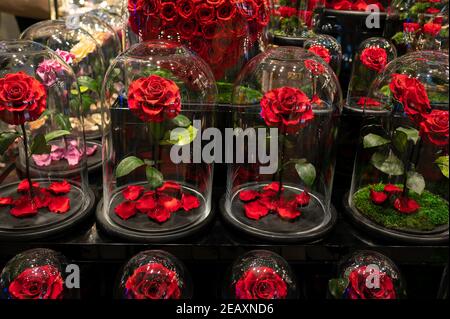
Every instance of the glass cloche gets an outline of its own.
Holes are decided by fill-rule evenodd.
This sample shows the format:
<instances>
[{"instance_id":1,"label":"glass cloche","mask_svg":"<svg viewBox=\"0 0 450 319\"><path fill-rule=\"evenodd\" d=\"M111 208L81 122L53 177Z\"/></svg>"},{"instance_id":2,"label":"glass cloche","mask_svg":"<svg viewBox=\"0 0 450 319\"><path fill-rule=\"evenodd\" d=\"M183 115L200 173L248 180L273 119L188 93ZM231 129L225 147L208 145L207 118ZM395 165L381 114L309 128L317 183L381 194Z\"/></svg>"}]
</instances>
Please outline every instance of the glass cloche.
<instances>
[{"instance_id":1,"label":"glass cloche","mask_svg":"<svg viewBox=\"0 0 450 319\"><path fill-rule=\"evenodd\" d=\"M88 158L99 152L86 146L82 127L71 126L69 118L75 118L82 123L80 96L76 78L71 68L53 51L37 43L29 41L0 42L0 120L13 127L12 134L1 134L1 143L2 147L19 141L19 155L15 163L20 180L0 185L0 238L28 239L53 235L73 226L90 212L94 204L94 196L88 185L87 174L87 166Z\"/></svg>"},{"instance_id":2,"label":"glass cloche","mask_svg":"<svg viewBox=\"0 0 450 319\"><path fill-rule=\"evenodd\" d=\"M262 250L253 250L238 258L233 264L231 268L231 277L226 280L223 296L228 299L245 300L255 300L296 299L298 296L298 290L295 276L289 264L280 256L270 251Z\"/></svg>"},{"instance_id":3,"label":"glass cloche","mask_svg":"<svg viewBox=\"0 0 450 319\"><path fill-rule=\"evenodd\" d=\"M165 1L153 0L128 0L124 9L124 21L128 21L126 31L130 43L141 41L163 39L179 42L196 53L209 64L218 83L219 91L229 95L233 81L245 62L257 54L260 47L264 47L266 40L266 28L269 24L271 7L269 0L227 0L219 1L201 0L197 1L187 0L169 0Z\"/></svg>"},{"instance_id":4,"label":"glass cloche","mask_svg":"<svg viewBox=\"0 0 450 319\"><path fill-rule=\"evenodd\" d=\"M348 211L357 223L377 235L415 243L448 242L448 229L449 211L448 202L449 122L448 118L449 106L448 94L449 86L449 72L448 55L427 50L408 54L396 59L387 65L384 71L377 76L369 91L369 99L364 109L365 116L362 123L360 144L355 163L352 183L348 201Z\"/></svg>"},{"instance_id":5,"label":"glass cloche","mask_svg":"<svg viewBox=\"0 0 450 319\"><path fill-rule=\"evenodd\" d=\"M150 241L165 241L189 234L207 221L211 213L212 161L201 161L202 145L201 130L213 126L215 104L217 91L212 73L206 63L186 48L174 42L151 41L135 45L118 57L108 70L103 87L104 108L102 113L104 126L103 147L103 201L97 212L98 220L105 230L119 236L135 240Z\"/></svg>"},{"instance_id":6,"label":"glass cloche","mask_svg":"<svg viewBox=\"0 0 450 319\"><path fill-rule=\"evenodd\" d=\"M55 18L59 18L74 14L85 13L92 10L101 9L106 9L112 12L120 13L122 5L123 0L49 0L53 7L50 9L55 11Z\"/></svg>"},{"instance_id":7,"label":"glass cloche","mask_svg":"<svg viewBox=\"0 0 450 319\"><path fill-rule=\"evenodd\" d=\"M233 108L231 122L228 127L234 128L237 146L236 160L228 167L227 190L223 202L222 211L226 220L241 230L254 236L270 240L310 240L324 235L332 226L335 220L335 213L330 200L334 169L334 143L342 102L341 90L335 74L325 62L314 54L298 47L278 47L267 51L254 58L243 70L235 83L233 94Z\"/></svg>"},{"instance_id":8,"label":"glass cloche","mask_svg":"<svg viewBox=\"0 0 450 319\"><path fill-rule=\"evenodd\" d=\"M70 288L66 283L67 275L66 271L68 264L66 258L59 253L49 249L39 248L25 251L13 257L5 266L0 276L0 299L26 300L39 299L57 300L58 299L71 299L79 297L79 286L77 289L76 280L70 280Z\"/></svg>"},{"instance_id":9,"label":"glass cloche","mask_svg":"<svg viewBox=\"0 0 450 319\"><path fill-rule=\"evenodd\" d=\"M342 55L342 51L341 46L337 40L333 37L329 35L321 34L311 34L304 42L303 48L315 54L324 60L328 64L329 64L337 76L339 75L341 67Z\"/></svg>"},{"instance_id":10,"label":"glass cloche","mask_svg":"<svg viewBox=\"0 0 450 319\"><path fill-rule=\"evenodd\" d=\"M153 300L165 300L190 299L193 293L191 279L184 265L174 256L165 251L155 250L148 250L138 254L128 261L124 267L116 293L116 297L120 299Z\"/></svg>"},{"instance_id":11,"label":"glass cloche","mask_svg":"<svg viewBox=\"0 0 450 319\"><path fill-rule=\"evenodd\" d=\"M367 299L402 299L406 298L406 293L404 283L400 272L394 262L387 257L375 251L358 251L343 259L339 265L338 278L329 279L329 294L331 298L336 299L366 300Z\"/></svg>"},{"instance_id":12,"label":"glass cloche","mask_svg":"<svg viewBox=\"0 0 450 319\"><path fill-rule=\"evenodd\" d=\"M101 105L100 92L101 85L105 72L105 60L101 48L95 39L85 30L81 28L78 19L69 19L67 20L61 20L45 21L37 23L29 27L22 33L21 38L34 41L47 46L59 54L65 62L71 66L75 72L80 89L81 94L82 108L81 110L84 117L84 128L87 140L97 139L101 137L101 120L100 109ZM73 126L79 128L82 124L74 117L70 117L70 121Z\"/></svg>"}]
</instances>

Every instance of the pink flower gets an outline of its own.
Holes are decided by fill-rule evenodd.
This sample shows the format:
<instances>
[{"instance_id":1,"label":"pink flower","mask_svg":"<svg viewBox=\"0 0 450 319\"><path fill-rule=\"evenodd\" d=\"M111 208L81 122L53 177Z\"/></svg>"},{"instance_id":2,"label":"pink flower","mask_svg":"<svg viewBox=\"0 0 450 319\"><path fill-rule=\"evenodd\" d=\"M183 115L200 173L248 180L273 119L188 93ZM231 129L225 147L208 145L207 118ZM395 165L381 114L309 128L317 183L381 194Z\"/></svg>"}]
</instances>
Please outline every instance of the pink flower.
<instances>
[{"instance_id":1,"label":"pink flower","mask_svg":"<svg viewBox=\"0 0 450 319\"><path fill-rule=\"evenodd\" d=\"M58 49L57 48L56 52L64 61L65 62L70 65L71 63L72 65L74 58L75 60L75 55L69 52Z\"/></svg>"},{"instance_id":2,"label":"pink flower","mask_svg":"<svg viewBox=\"0 0 450 319\"><path fill-rule=\"evenodd\" d=\"M63 158L64 156L64 148L58 147L60 146L52 145L51 148L51 158L53 161L57 161Z\"/></svg>"},{"instance_id":3,"label":"pink flower","mask_svg":"<svg viewBox=\"0 0 450 319\"><path fill-rule=\"evenodd\" d=\"M57 79L57 74L63 70L61 65L58 61L54 60L43 60L45 61L41 62L36 70L37 75L43 80L43 84L48 87L52 86L56 81Z\"/></svg>"}]
</instances>

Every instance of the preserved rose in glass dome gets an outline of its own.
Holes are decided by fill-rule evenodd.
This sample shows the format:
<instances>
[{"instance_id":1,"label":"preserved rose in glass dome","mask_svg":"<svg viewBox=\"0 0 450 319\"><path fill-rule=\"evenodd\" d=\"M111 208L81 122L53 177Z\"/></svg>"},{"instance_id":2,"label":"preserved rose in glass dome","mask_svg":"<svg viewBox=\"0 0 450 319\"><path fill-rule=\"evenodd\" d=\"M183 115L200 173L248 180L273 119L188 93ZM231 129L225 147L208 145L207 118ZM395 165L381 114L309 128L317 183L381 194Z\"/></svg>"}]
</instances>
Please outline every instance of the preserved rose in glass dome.
<instances>
[{"instance_id":1,"label":"preserved rose in glass dome","mask_svg":"<svg viewBox=\"0 0 450 319\"><path fill-rule=\"evenodd\" d=\"M127 32L130 43L141 41L160 39L165 39L179 42L196 53L210 65L216 80L224 81L224 83L219 82L219 91L230 93L232 83L242 67L249 59L257 54L260 46L264 46L266 39L265 30L269 23L271 6L269 0L169 0L165 1L155 0L128 0L124 9L124 20L128 21Z\"/></svg>"},{"instance_id":2,"label":"preserved rose in glass dome","mask_svg":"<svg viewBox=\"0 0 450 319\"><path fill-rule=\"evenodd\" d=\"M392 61L374 81L369 92L370 100L366 103L361 131L361 139L356 159L347 210L357 223L377 235L410 242L428 243L448 241L448 221L449 217L448 196L449 129L448 110L449 104L448 100L449 76L448 55L439 52L421 51L403 56Z\"/></svg>"},{"instance_id":3,"label":"preserved rose in glass dome","mask_svg":"<svg viewBox=\"0 0 450 319\"><path fill-rule=\"evenodd\" d=\"M371 251L359 251L354 253L340 262L338 273L339 278L329 279L329 293L331 298L336 299L349 299L353 300L372 299L402 299L406 298L406 294L403 280L399 270L393 262L387 257L377 252Z\"/></svg>"},{"instance_id":4,"label":"preserved rose in glass dome","mask_svg":"<svg viewBox=\"0 0 450 319\"><path fill-rule=\"evenodd\" d=\"M374 38L370 38L362 42L358 50L354 55L352 73L347 95L347 101L345 107L355 111L362 111L367 103L371 103L366 98L371 84L378 74L382 72L385 66L391 61L397 57L396 49L391 42L383 38Z\"/></svg>"},{"instance_id":5,"label":"preserved rose in glass dome","mask_svg":"<svg viewBox=\"0 0 450 319\"><path fill-rule=\"evenodd\" d=\"M2 122L13 126L13 130L9 129L9 134L1 133L1 146L7 146L19 140L19 155L16 161L17 172L20 179L12 182L4 183L0 186L0 238L27 239L56 234L75 224L91 212L94 202L94 196L88 185L87 174L87 164L91 158L98 163L102 159L95 156L101 151L86 145L82 127L71 126L69 118L74 118L82 122L80 107L80 95L76 78L71 68L55 52L40 44L29 41L0 42L0 117Z\"/></svg>"},{"instance_id":6,"label":"preserved rose in glass dome","mask_svg":"<svg viewBox=\"0 0 450 319\"><path fill-rule=\"evenodd\" d=\"M153 300L165 300L190 299L192 296L192 285L190 277L184 265L174 256L164 251L156 250L148 250L138 254L128 261L123 270L115 297L122 299Z\"/></svg>"},{"instance_id":7,"label":"preserved rose in glass dome","mask_svg":"<svg viewBox=\"0 0 450 319\"><path fill-rule=\"evenodd\" d=\"M418 50L429 50L448 51L448 39L449 35L448 30L448 0L426 0L422 1L404 0L393 0L389 6L384 35L387 39L391 39L397 48L399 55L403 55L407 52Z\"/></svg>"},{"instance_id":8,"label":"preserved rose in glass dome","mask_svg":"<svg viewBox=\"0 0 450 319\"><path fill-rule=\"evenodd\" d=\"M278 47L267 51L254 58L243 70L235 83L233 95L233 106L232 122L229 127L233 127L237 139L243 142L237 148L236 161L228 167L227 190L222 207L222 212L226 220L239 229L251 235L270 240L293 241L309 240L323 236L335 223L335 212L330 200L334 169L334 143L342 102L341 90L335 74L325 62L314 54L298 47Z\"/></svg>"},{"instance_id":9,"label":"preserved rose in glass dome","mask_svg":"<svg viewBox=\"0 0 450 319\"><path fill-rule=\"evenodd\" d=\"M263 300L286 299L294 299L298 297L298 291L295 276L289 264L280 256L270 251L262 250L255 250L247 253L236 260L231 267L231 277L228 279L224 288L224 297L228 299L247 300Z\"/></svg>"},{"instance_id":10,"label":"preserved rose in glass dome","mask_svg":"<svg viewBox=\"0 0 450 319\"><path fill-rule=\"evenodd\" d=\"M305 40L303 47L307 50L315 54L324 60L332 68L336 75L339 75L341 66L342 56L342 51L341 46L337 40L333 36L323 34L317 35L313 34Z\"/></svg>"},{"instance_id":11,"label":"preserved rose in glass dome","mask_svg":"<svg viewBox=\"0 0 450 319\"><path fill-rule=\"evenodd\" d=\"M78 83L80 87L82 106L81 110L84 117L84 131L88 140L97 139L101 136L101 116L100 112L101 104L100 91L101 85L105 72L105 60L101 48L95 39L85 30L81 28L77 20L72 25L70 19L68 20L61 20L45 21L34 24L22 33L21 38L34 41L47 46L59 54L62 59L74 70ZM69 117L72 126L80 129L82 124L76 117Z\"/></svg>"},{"instance_id":12,"label":"preserved rose in glass dome","mask_svg":"<svg viewBox=\"0 0 450 319\"><path fill-rule=\"evenodd\" d=\"M187 235L209 221L211 210L212 164L201 161L201 129L213 126L214 116L214 106L217 94L214 78L207 64L196 55L181 45L171 42L151 41L135 45L118 57L108 70L103 89L103 119L104 123L103 150L103 202L99 207L97 213L98 220L105 230L118 236L135 240L150 241L165 241Z\"/></svg>"},{"instance_id":13,"label":"preserved rose in glass dome","mask_svg":"<svg viewBox=\"0 0 450 319\"><path fill-rule=\"evenodd\" d=\"M76 13L84 13L92 10L101 9L106 9L112 12L120 13L123 0L50 0L55 3L55 8L50 8L55 10L56 18L64 17Z\"/></svg>"},{"instance_id":14,"label":"preserved rose in glass dome","mask_svg":"<svg viewBox=\"0 0 450 319\"><path fill-rule=\"evenodd\" d=\"M35 299L46 299L50 300L65 299L71 299L79 297L78 289L74 288L68 288L65 283L67 275L65 271L68 264L66 258L59 253L49 249L38 248L22 252L11 259L4 268L0 276L0 299L30 300Z\"/></svg>"}]
</instances>

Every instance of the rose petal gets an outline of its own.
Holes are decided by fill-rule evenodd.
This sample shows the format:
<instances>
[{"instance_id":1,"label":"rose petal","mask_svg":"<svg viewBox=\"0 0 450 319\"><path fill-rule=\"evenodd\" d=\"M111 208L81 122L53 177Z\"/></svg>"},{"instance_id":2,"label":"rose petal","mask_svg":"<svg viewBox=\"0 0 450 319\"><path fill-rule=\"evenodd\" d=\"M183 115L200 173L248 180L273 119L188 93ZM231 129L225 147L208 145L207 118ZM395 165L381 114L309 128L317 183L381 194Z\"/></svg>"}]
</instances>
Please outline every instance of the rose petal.
<instances>
[{"instance_id":1,"label":"rose petal","mask_svg":"<svg viewBox=\"0 0 450 319\"><path fill-rule=\"evenodd\" d=\"M409 214L411 214L416 212L420 209L420 205L414 200L410 198L404 197L398 197L394 202L394 206L396 210L402 213Z\"/></svg>"},{"instance_id":2,"label":"rose petal","mask_svg":"<svg viewBox=\"0 0 450 319\"><path fill-rule=\"evenodd\" d=\"M264 205L266 207L271 211L276 211L277 207L277 200L271 196L260 196L262 197L258 200L260 204ZM276 195L276 194L277 193L273 194Z\"/></svg>"},{"instance_id":3,"label":"rose petal","mask_svg":"<svg viewBox=\"0 0 450 319\"><path fill-rule=\"evenodd\" d=\"M88 146L86 146L86 155L88 156L92 156L96 151L98 147L97 145L94 145L90 147Z\"/></svg>"},{"instance_id":4,"label":"rose petal","mask_svg":"<svg viewBox=\"0 0 450 319\"><path fill-rule=\"evenodd\" d=\"M67 197L57 196L59 197L55 197L51 198L49 205L48 203L48 208L50 212L57 213L65 213L69 211L70 207L70 199Z\"/></svg>"},{"instance_id":5,"label":"rose petal","mask_svg":"<svg viewBox=\"0 0 450 319\"><path fill-rule=\"evenodd\" d=\"M291 220L296 218L300 216L301 212L296 208L297 204L295 200L290 201L286 202L284 200L280 200L278 204L277 211L280 217Z\"/></svg>"},{"instance_id":6,"label":"rose petal","mask_svg":"<svg viewBox=\"0 0 450 319\"><path fill-rule=\"evenodd\" d=\"M114 210L115 212L121 219L126 220L135 215L136 213L136 204L133 202L126 201L121 203L117 206L116 206Z\"/></svg>"},{"instance_id":7,"label":"rose petal","mask_svg":"<svg viewBox=\"0 0 450 319\"><path fill-rule=\"evenodd\" d=\"M139 211L143 213L147 213L151 210L155 209L157 206L157 202L155 198L155 193L153 192L148 192L143 195L136 203L136 207Z\"/></svg>"},{"instance_id":8,"label":"rose petal","mask_svg":"<svg viewBox=\"0 0 450 319\"><path fill-rule=\"evenodd\" d=\"M50 154L43 154L41 155L32 155L33 161L34 161L36 165L43 167L51 165L52 159Z\"/></svg>"},{"instance_id":9,"label":"rose petal","mask_svg":"<svg viewBox=\"0 0 450 319\"><path fill-rule=\"evenodd\" d=\"M181 187L178 183L172 182L164 182L162 186L158 188L157 189L158 192L171 191L178 191L182 188Z\"/></svg>"},{"instance_id":10,"label":"rose petal","mask_svg":"<svg viewBox=\"0 0 450 319\"><path fill-rule=\"evenodd\" d=\"M48 190L57 195L61 194L65 194L69 193L71 189L71 184L66 180L61 181L63 182L54 182L49 185Z\"/></svg>"},{"instance_id":11,"label":"rose petal","mask_svg":"<svg viewBox=\"0 0 450 319\"><path fill-rule=\"evenodd\" d=\"M26 179L20 182L17 188L17 192L21 193L28 192L30 189L29 181ZM33 189L34 188L39 188L40 186L38 182L32 182Z\"/></svg>"},{"instance_id":12,"label":"rose petal","mask_svg":"<svg viewBox=\"0 0 450 319\"><path fill-rule=\"evenodd\" d=\"M390 194L390 195L396 193L401 193L403 190L399 187L395 185L391 184L386 184L384 188L384 191Z\"/></svg>"},{"instance_id":13,"label":"rose petal","mask_svg":"<svg viewBox=\"0 0 450 319\"><path fill-rule=\"evenodd\" d=\"M311 196L306 190L301 193L302 194L296 195L296 200L298 205L303 206L307 206L309 204Z\"/></svg>"},{"instance_id":14,"label":"rose petal","mask_svg":"<svg viewBox=\"0 0 450 319\"><path fill-rule=\"evenodd\" d=\"M12 215L19 218L23 217L27 217L37 215L38 211L36 204L27 196L23 196L18 199L14 201L14 206L10 211L11 215Z\"/></svg>"},{"instance_id":15,"label":"rose petal","mask_svg":"<svg viewBox=\"0 0 450 319\"><path fill-rule=\"evenodd\" d=\"M123 197L127 200L134 201L132 200L137 200L141 194L144 190L144 187L142 186L135 185L131 185L127 187L122 191L122 193Z\"/></svg>"},{"instance_id":16,"label":"rose petal","mask_svg":"<svg viewBox=\"0 0 450 319\"><path fill-rule=\"evenodd\" d=\"M12 197L0 197L0 206L5 206L12 205L14 201Z\"/></svg>"},{"instance_id":17,"label":"rose petal","mask_svg":"<svg viewBox=\"0 0 450 319\"><path fill-rule=\"evenodd\" d=\"M167 221L169 218L170 220L171 215L169 211L163 207L159 206L156 207L156 208L148 212L147 215L150 218L156 221L161 223Z\"/></svg>"},{"instance_id":18,"label":"rose petal","mask_svg":"<svg viewBox=\"0 0 450 319\"><path fill-rule=\"evenodd\" d=\"M244 206L246 216L251 219L258 220L262 217L266 216L269 212L269 209L258 201L254 201L246 204Z\"/></svg>"},{"instance_id":19,"label":"rose petal","mask_svg":"<svg viewBox=\"0 0 450 319\"><path fill-rule=\"evenodd\" d=\"M244 190L239 193L239 197L241 201L247 202L250 201L257 199L259 196L259 192L258 192L254 190Z\"/></svg>"},{"instance_id":20,"label":"rose petal","mask_svg":"<svg viewBox=\"0 0 450 319\"><path fill-rule=\"evenodd\" d=\"M372 189L370 189L370 197L373 203L377 205L381 205L382 204L388 199L388 195L387 194L383 192L379 192L375 191Z\"/></svg>"},{"instance_id":21,"label":"rose petal","mask_svg":"<svg viewBox=\"0 0 450 319\"><path fill-rule=\"evenodd\" d=\"M185 211L189 211L193 209L197 208L200 206L200 202L197 196L192 195L188 194L182 194L181 203L182 206Z\"/></svg>"},{"instance_id":22,"label":"rose petal","mask_svg":"<svg viewBox=\"0 0 450 319\"><path fill-rule=\"evenodd\" d=\"M68 162L70 166L72 166L77 165L82 157L82 154L77 147L70 145L64 154L64 156L63 156Z\"/></svg>"},{"instance_id":23,"label":"rose petal","mask_svg":"<svg viewBox=\"0 0 450 319\"><path fill-rule=\"evenodd\" d=\"M270 191L279 192L280 188L280 183L278 182L273 182L263 187L263 191ZM284 187L281 187L281 191L284 191Z\"/></svg>"},{"instance_id":24,"label":"rose petal","mask_svg":"<svg viewBox=\"0 0 450 319\"><path fill-rule=\"evenodd\" d=\"M44 189L40 189L39 192L33 199L38 209L48 207L52 198L52 197L48 191Z\"/></svg>"},{"instance_id":25,"label":"rose petal","mask_svg":"<svg viewBox=\"0 0 450 319\"><path fill-rule=\"evenodd\" d=\"M181 209L181 202L176 198L170 196L164 195L159 195L158 198L158 205L164 207L164 209L168 211L169 213L173 213Z\"/></svg>"},{"instance_id":26,"label":"rose petal","mask_svg":"<svg viewBox=\"0 0 450 319\"><path fill-rule=\"evenodd\" d=\"M60 146L52 145L51 147L51 151L50 155L52 160L55 161L57 161L63 158L64 152L65 152L64 148L58 147Z\"/></svg>"}]
</instances>

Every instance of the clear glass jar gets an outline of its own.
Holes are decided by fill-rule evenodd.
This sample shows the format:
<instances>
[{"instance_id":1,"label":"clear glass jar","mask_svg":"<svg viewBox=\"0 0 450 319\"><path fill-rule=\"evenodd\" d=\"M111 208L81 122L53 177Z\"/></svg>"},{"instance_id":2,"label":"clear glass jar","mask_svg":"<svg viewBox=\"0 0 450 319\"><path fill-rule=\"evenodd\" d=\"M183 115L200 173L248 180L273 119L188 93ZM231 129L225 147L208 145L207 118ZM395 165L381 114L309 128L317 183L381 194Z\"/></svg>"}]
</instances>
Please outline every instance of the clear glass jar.
<instances>
[{"instance_id":1,"label":"clear glass jar","mask_svg":"<svg viewBox=\"0 0 450 319\"><path fill-rule=\"evenodd\" d=\"M336 75L339 75L341 67L342 57L342 51L341 46L337 40L333 37L329 35L321 34L310 34L312 35L305 40L303 47L307 50L317 55L322 58L325 62L331 66Z\"/></svg>"}]
</instances>

